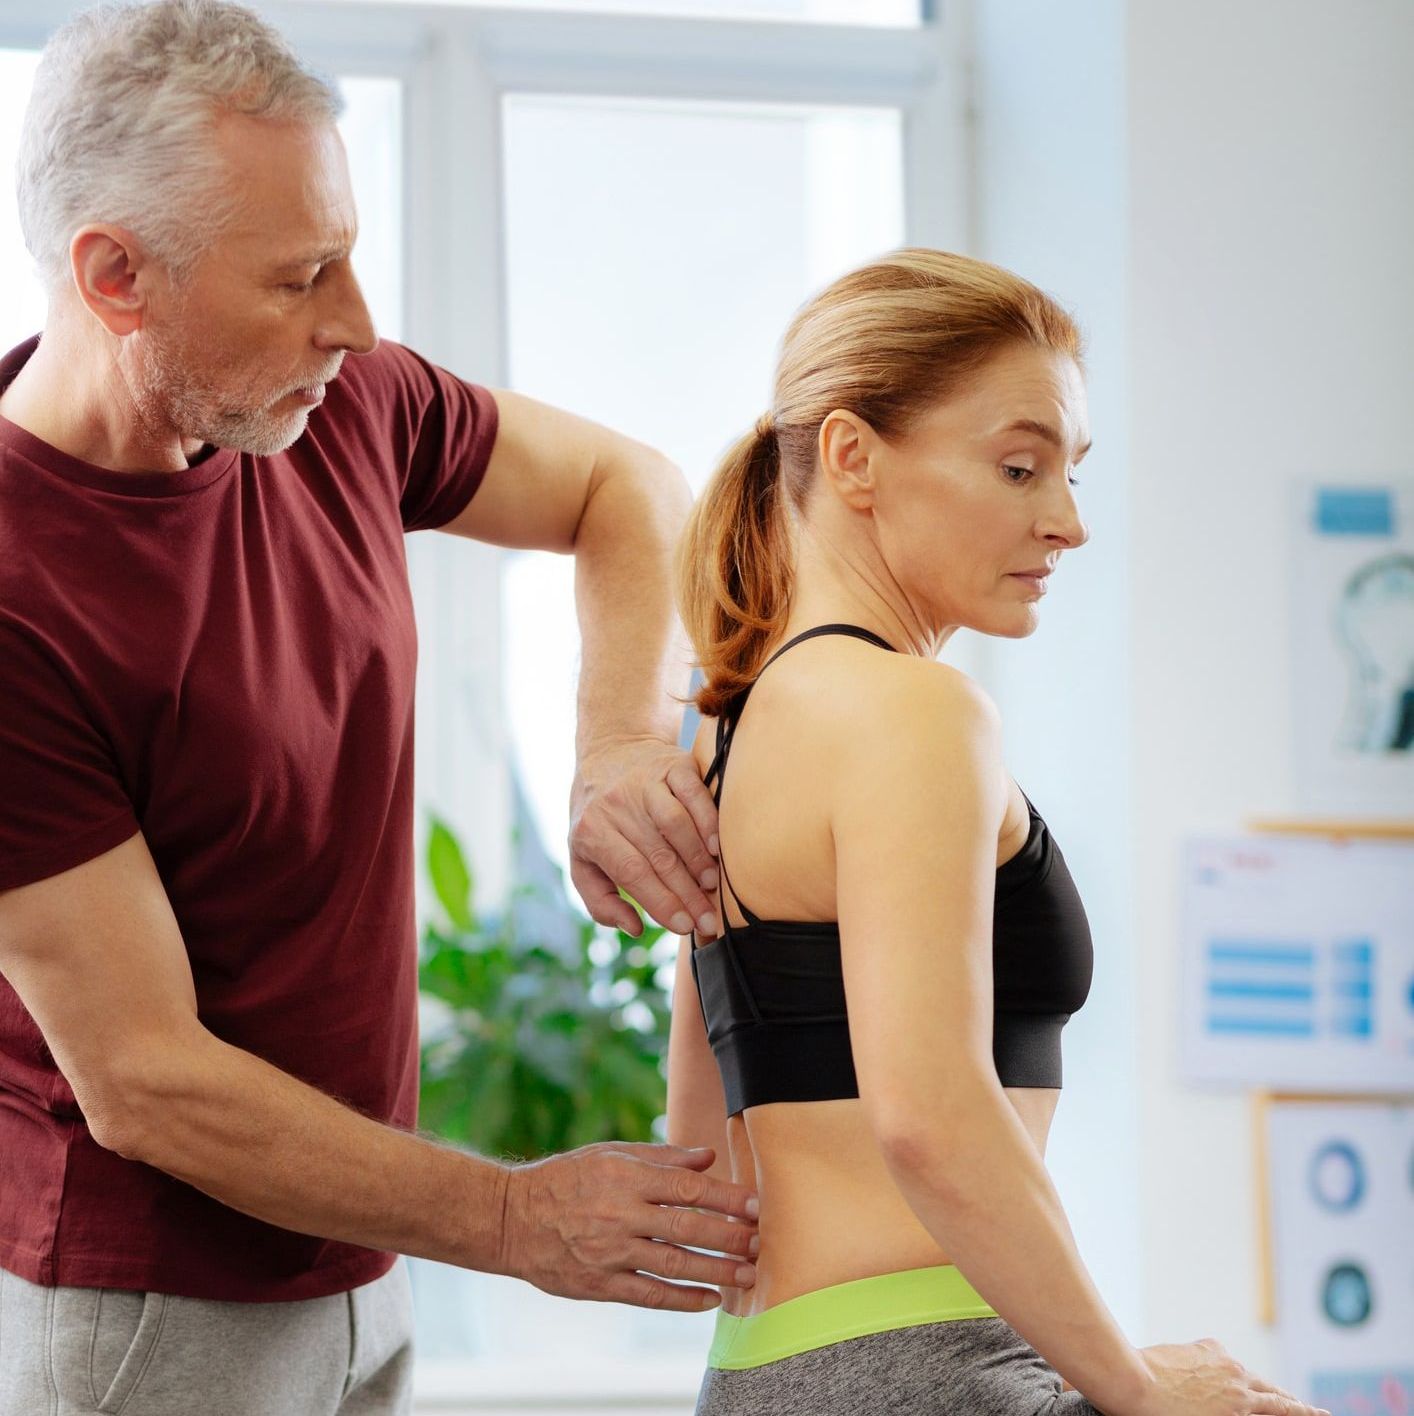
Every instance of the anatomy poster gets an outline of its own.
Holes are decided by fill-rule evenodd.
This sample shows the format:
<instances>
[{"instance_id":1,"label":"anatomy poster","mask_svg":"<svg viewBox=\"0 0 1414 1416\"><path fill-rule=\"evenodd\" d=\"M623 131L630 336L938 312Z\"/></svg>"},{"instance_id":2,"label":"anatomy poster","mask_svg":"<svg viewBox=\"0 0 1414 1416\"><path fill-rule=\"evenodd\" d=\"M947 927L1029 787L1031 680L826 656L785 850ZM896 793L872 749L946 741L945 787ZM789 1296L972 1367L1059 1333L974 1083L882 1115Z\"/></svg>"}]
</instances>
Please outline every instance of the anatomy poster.
<instances>
[{"instance_id":1,"label":"anatomy poster","mask_svg":"<svg viewBox=\"0 0 1414 1416\"><path fill-rule=\"evenodd\" d=\"M1186 843L1183 859L1180 1001L1180 1068L1186 1081L1295 1091L1414 1093L1414 841L1252 835L1234 838L1203 838Z\"/></svg>"},{"instance_id":2,"label":"anatomy poster","mask_svg":"<svg viewBox=\"0 0 1414 1416\"><path fill-rule=\"evenodd\" d=\"M1414 480L1409 483L1298 486L1293 572L1292 661L1293 665L1295 773L1300 811L1307 815L1414 818Z\"/></svg>"},{"instance_id":3,"label":"anatomy poster","mask_svg":"<svg viewBox=\"0 0 1414 1416\"><path fill-rule=\"evenodd\" d=\"M1339 1416L1407 1416L1414 1411L1414 1106L1394 1103L1276 1101L1267 1107L1267 1179L1282 1386Z\"/></svg>"}]
</instances>

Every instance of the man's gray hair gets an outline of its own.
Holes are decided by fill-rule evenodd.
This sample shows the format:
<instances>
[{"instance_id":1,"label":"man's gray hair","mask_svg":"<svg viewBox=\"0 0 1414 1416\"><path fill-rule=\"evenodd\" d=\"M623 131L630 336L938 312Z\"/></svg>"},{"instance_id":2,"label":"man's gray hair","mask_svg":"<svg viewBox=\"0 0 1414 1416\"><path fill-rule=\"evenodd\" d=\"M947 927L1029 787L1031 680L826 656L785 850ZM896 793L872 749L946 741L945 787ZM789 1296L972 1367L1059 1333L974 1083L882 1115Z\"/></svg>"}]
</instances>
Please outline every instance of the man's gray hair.
<instances>
[{"instance_id":1,"label":"man's gray hair","mask_svg":"<svg viewBox=\"0 0 1414 1416\"><path fill-rule=\"evenodd\" d=\"M18 208L24 239L51 294L69 279L69 245L76 229L98 221L127 227L181 280L239 209L240 195L224 176L211 131L224 111L283 121L331 123L342 113L343 101L335 85L303 64L278 32L251 10L224 0L156 0L141 4L102 4L79 15L52 35L42 54L21 132L17 171Z\"/></svg>"}]
</instances>

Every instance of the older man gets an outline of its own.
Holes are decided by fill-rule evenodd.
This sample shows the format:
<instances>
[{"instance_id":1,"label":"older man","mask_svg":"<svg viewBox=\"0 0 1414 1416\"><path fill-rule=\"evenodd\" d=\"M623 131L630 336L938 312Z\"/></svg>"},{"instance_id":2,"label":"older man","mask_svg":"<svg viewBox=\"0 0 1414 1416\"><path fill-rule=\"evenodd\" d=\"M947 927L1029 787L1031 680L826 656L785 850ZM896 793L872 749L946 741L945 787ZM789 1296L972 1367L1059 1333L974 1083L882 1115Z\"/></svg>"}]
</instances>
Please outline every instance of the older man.
<instances>
[{"instance_id":1,"label":"older man","mask_svg":"<svg viewBox=\"0 0 1414 1416\"><path fill-rule=\"evenodd\" d=\"M638 929L616 881L674 930L711 920L713 804L674 736L670 547L690 499L680 474L651 449L526 398L469 384L375 334L349 259L357 224L332 93L250 12L217 0L166 0L82 16L50 41L26 121L20 168L21 220L52 297L45 330L0 363L0 1382L0 1412L364 1413L407 1410L411 1318L403 1253L521 1277L552 1293L694 1310L717 1301L706 1285L751 1283L755 1197L702 1174L712 1154L652 1146L599 1146L512 1168L418 1137L411 797L414 630L401 536L414 528L576 553L587 622L575 818L575 881L597 919Z\"/></svg>"}]
</instances>

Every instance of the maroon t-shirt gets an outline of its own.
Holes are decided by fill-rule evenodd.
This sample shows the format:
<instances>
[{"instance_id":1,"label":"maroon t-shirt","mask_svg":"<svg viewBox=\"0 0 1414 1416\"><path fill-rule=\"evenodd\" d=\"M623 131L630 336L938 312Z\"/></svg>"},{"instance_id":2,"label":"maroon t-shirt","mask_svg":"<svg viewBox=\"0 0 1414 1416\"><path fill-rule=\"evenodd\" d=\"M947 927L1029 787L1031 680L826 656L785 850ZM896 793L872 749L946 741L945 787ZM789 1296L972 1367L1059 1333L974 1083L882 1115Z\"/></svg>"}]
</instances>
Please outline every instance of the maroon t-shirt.
<instances>
[{"instance_id":1,"label":"maroon t-shirt","mask_svg":"<svg viewBox=\"0 0 1414 1416\"><path fill-rule=\"evenodd\" d=\"M144 832L186 944L202 1023L212 1033L392 1126L415 1129L418 1083L412 786L415 631L402 533L446 524L465 507L483 477L498 425L493 396L386 340L370 355L349 356L297 442L272 458L221 450L177 473L116 473L67 456L0 416L0 890L51 877ZM165 1173L98 1147L36 1024L8 983L0 977L0 1265L36 1283L126 1288L241 1301L298 1300L348 1290L385 1274L394 1254L288 1231L240 1213ZM0 361L2 390L37 346L33 339Z\"/></svg>"}]
</instances>

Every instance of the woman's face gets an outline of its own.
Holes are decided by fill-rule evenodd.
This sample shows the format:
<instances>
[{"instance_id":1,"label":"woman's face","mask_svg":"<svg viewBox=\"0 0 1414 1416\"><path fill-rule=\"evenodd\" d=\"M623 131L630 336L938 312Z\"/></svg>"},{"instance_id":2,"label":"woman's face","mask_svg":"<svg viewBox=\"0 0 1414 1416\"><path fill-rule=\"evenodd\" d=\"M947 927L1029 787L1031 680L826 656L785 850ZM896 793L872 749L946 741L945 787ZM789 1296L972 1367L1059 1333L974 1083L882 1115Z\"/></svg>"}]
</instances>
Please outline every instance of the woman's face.
<instances>
[{"instance_id":1,"label":"woman's face","mask_svg":"<svg viewBox=\"0 0 1414 1416\"><path fill-rule=\"evenodd\" d=\"M958 625L1001 637L1020 638L1034 632L1048 581L1025 578L1023 572L1051 573L1064 551L1083 545L1089 533L1078 511L1072 473L1090 445L1086 397L1079 369L1068 355L1020 344L991 360L969 390L929 410L903 440L887 441L860 424L857 452L867 456L877 552L907 617L940 643Z\"/></svg>"}]
</instances>

